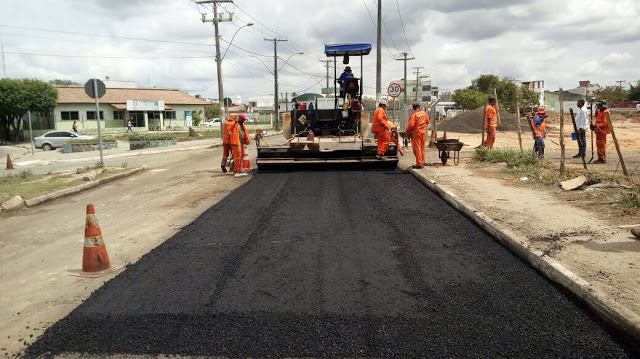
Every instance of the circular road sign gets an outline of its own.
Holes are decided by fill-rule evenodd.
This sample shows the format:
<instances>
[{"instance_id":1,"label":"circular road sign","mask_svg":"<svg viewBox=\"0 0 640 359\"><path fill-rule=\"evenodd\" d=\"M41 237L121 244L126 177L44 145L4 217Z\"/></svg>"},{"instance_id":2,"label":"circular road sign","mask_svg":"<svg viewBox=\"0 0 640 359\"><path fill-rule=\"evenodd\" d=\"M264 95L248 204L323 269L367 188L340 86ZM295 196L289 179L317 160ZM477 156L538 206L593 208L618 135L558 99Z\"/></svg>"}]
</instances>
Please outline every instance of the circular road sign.
<instances>
[{"instance_id":1,"label":"circular road sign","mask_svg":"<svg viewBox=\"0 0 640 359\"><path fill-rule=\"evenodd\" d=\"M395 98L396 97L398 97L402 92L402 86L396 83L391 83L388 87L388 95Z\"/></svg>"}]
</instances>

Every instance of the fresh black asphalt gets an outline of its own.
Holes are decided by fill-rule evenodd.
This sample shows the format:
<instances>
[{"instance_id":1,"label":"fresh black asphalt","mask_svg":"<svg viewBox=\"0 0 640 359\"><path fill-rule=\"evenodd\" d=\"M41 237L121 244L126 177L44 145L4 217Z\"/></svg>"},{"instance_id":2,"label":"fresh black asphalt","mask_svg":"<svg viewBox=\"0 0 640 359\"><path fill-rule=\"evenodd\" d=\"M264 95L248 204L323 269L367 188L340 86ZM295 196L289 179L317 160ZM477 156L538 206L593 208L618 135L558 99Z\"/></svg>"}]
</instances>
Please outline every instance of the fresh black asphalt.
<instances>
[{"instance_id":1,"label":"fresh black asphalt","mask_svg":"<svg viewBox=\"0 0 640 359\"><path fill-rule=\"evenodd\" d=\"M55 324L27 349L26 357L71 352L102 354L172 354L241 357L556 357L626 358L639 356L619 335L596 320L578 301L548 281L404 172L349 172L260 173L105 285L69 315Z\"/></svg>"}]
</instances>

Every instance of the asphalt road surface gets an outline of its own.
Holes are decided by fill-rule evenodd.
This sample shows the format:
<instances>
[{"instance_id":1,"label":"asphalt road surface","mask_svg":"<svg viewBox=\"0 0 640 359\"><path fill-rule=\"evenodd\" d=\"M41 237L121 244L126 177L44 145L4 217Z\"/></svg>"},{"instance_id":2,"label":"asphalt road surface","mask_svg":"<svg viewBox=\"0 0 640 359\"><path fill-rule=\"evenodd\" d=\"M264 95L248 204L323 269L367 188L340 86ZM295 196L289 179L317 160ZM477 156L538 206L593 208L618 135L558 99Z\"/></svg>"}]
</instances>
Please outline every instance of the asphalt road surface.
<instances>
[{"instance_id":1,"label":"asphalt road surface","mask_svg":"<svg viewBox=\"0 0 640 359\"><path fill-rule=\"evenodd\" d=\"M245 357L558 357L629 358L639 355L614 332L606 328L569 295L550 283L412 178L401 172L354 172L261 173L105 285L69 315L57 323L27 349L27 356L66 352L102 354L170 354Z\"/></svg>"}]
</instances>

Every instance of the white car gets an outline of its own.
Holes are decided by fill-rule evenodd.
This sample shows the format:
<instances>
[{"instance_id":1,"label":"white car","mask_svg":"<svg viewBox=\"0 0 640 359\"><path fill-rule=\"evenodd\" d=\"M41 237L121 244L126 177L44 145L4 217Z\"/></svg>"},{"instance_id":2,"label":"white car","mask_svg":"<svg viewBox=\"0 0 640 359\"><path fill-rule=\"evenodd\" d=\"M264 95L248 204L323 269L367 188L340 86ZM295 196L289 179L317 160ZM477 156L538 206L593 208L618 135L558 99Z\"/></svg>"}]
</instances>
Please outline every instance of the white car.
<instances>
[{"instance_id":1,"label":"white car","mask_svg":"<svg viewBox=\"0 0 640 359\"><path fill-rule=\"evenodd\" d=\"M203 122L203 126L208 127L216 125L221 123L221 119L219 118L212 118L214 119L209 119Z\"/></svg>"},{"instance_id":2,"label":"white car","mask_svg":"<svg viewBox=\"0 0 640 359\"><path fill-rule=\"evenodd\" d=\"M71 131L63 130L57 130L48 132L40 136L34 138L34 144L36 148L41 148L45 151L53 150L53 149L61 147L68 141L74 139L94 139L94 136L82 135Z\"/></svg>"}]
</instances>

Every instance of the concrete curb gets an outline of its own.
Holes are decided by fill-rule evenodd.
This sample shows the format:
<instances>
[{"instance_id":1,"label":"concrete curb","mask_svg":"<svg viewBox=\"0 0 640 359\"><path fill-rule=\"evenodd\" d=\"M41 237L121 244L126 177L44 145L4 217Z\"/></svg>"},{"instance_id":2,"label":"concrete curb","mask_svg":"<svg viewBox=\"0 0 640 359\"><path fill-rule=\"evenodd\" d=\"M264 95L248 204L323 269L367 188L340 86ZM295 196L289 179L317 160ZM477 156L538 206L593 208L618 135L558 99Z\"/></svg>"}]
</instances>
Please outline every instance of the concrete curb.
<instances>
[{"instance_id":1,"label":"concrete curb","mask_svg":"<svg viewBox=\"0 0 640 359\"><path fill-rule=\"evenodd\" d=\"M517 240L518 236L506 229L502 228L485 214L467 205L453 193L443 189L434 182L414 169L409 169L410 173L430 190L438 195L460 212L472 220L527 263L550 279L575 295L590 308L604 321L624 334L636 348L640 349L640 316L624 306L618 303L566 268L558 262L546 256L541 252L531 250Z\"/></svg>"},{"instance_id":2,"label":"concrete curb","mask_svg":"<svg viewBox=\"0 0 640 359\"><path fill-rule=\"evenodd\" d=\"M147 166L142 166L122 173L107 177L70 188L65 189L41 196L30 199L24 200L24 204L28 209L46 202L81 192L122 178L127 177L145 170Z\"/></svg>"},{"instance_id":3,"label":"concrete curb","mask_svg":"<svg viewBox=\"0 0 640 359\"><path fill-rule=\"evenodd\" d=\"M24 207L24 201L21 196L17 195L12 198L0 204L0 212L7 212L14 211L20 209Z\"/></svg>"}]
</instances>

